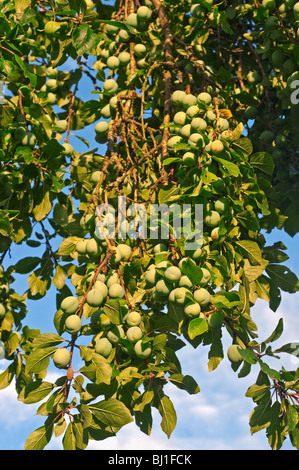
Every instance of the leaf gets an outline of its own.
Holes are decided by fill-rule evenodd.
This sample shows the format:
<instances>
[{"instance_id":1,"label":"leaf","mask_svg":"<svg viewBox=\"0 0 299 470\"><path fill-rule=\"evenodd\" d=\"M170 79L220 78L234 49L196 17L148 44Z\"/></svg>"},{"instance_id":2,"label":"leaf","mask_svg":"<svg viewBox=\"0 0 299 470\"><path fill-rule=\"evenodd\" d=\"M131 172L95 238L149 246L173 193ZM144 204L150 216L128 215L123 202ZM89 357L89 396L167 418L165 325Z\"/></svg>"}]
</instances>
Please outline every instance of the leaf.
<instances>
[{"instance_id":1,"label":"leaf","mask_svg":"<svg viewBox=\"0 0 299 470\"><path fill-rule=\"evenodd\" d=\"M160 205L164 204L168 202L180 199L181 195L179 194L180 192L179 188L176 186L174 185L169 188L168 186L167 189L163 188L161 188L158 194L158 201Z\"/></svg>"},{"instance_id":2,"label":"leaf","mask_svg":"<svg viewBox=\"0 0 299 470\"><path fill-rule=\"evenodd\" d=\"M57 253L60 256L68 256L75 251L76 246L77 242L81 240L79 237L76 237L72 236L74 237L69 237L65 239L62 241L58 250Z\"/></svg>"},{"instance_id":3,"label":"leaf","mask_svg":"<svg viewBox=\"0 0 299 470\"><path fill-rule=\"evenodd\" d=\"M40 264L41 260L39 257L26 257L18 261L14 267L15 271L16 272L20 274L26 274L31 272Z\"/></svg>"},{"instance_id":4,"label":"leaf","mask_svg":"<svg viewBox=\"0 0 299 470\"><path fill-rule=\"evenodd\" d=\"M53 333L46 333L38 335L33 341L32 344L33 349L52 347L56 346L64 341L65 341L65 339Z\"/></svg>"},{"instance_id":5,"label":"leaf","mask_svg":"<svg viewBox=\"0 0 299 470\"><path fill-rule=\"evenodd\" d=\"M86 24L83 24L76 28L75 27L72 37L73 41L73 45L77 52L79 56L90 53L96 47L100 40L99 36L93 32L90 26Z\"/></svg>"},{"instance_id":6,"label":"leaf","mask_svg":"<svg viewBox=\"0 0 299 470\"><path fill-rule=\"evenodd\" d=\"M202 279L203 275L202 269L198 266L196 266L194 262L189 258L188 259L183 261L181 270L183 274L187 276L189 278L193 285L199 285Z\"/></svg>"},{"instance_id":7,"label":"leaf","mask_svg":"<svg viewBox=\"0 0 299 470\"><path fill-rule=\"evenodd\" d=\"M28 357L26 362L25 371L27 374L38 373L43 372L48 366L50 357L52 356L57 348L53 347L46 347L48 348L37 349L32 351L30 355Z\"/></svg>"},{"instance_id":8,"label":"leaf","mask_svg":"<svg viewBox=\"0 0 299 470\"><path fill-rule=\"evenodd\" d=\"M30 5L31 1L32 0L14 0L15 7L16 13L21 13Z\"/></svg>"},{"instance_id":9,"label":"leaf","mask_svg":"<svg viewBox=\"0 0 299 470\"><path fill-rule=\"evenodd\" d=\"M263 342L266 343L267 343L275 341L280 337L283 331L283 320L284 319L280 318L276 327L272 334Z\"/></svg>"},{"instance_id":10,"label":"leaf","mask_svg":"<svg viewBox=\"0 0 299 470\"><path fill-rule=\"evenodd\" d=\"M291 342L293 343L288 343L275 350L274 353L284 352L295 356L298 357L299 357L299 342Z\"/></svg>"},{"instance_id":11,"label":"leaf","mask_svg":"<svg viewBox=\"0 0 299 470\"><path fill-rule=\"evenodd\" d=\"M37 381L32 381L25 385L25 386L21 391L18 397L18 400L26 404L32 404L40 401L48 395L52 391L54 387L52 383L41 381L43 380L35 380Z\"/></svg>"},{"instance_id":12,"label":"leaf","mask_svg":"<svg viewBox=\"0 0 299 470\"><path fill-rule=\"evenodd\" d=\"M266 272L276 285L278 287L282 290L289 293L296 293L299 289L299 281L296 275L286 266L273 264L269 264L267 268L266 267Z\"/></svg>"},{"instance_id":13,"label":"leaf","mask_svg":"<svg viewBox=\"0 0 299 470\"><path fill-rule=\"evenodd\" d=\"M272 417L271 408L271 401L266 394L265 397L261 399L256 407L255 407L250 415L249 422L251 429L251 435L269 426L271 422Z\"/></svg>"},{"instance_id":14,"label":"leaf","mask_svg":"<svg viewBox=\"0 0 299 470\"><path fill-rule=\"evenodd\" d=\"M188 334L191 340L192 340L196 337L204 333L208 330L208 324L206 320L200 317L192 319L188 326Z\"/></svg>"},{"instance_id":15,"label":"leaf","mask_svg":"<svg viewBox=\"0 0 299 470\"><path fill-rule=\"evenodd\" d=\"M121 427L133 421L133 419L127 407L120 401L114 398L109 398L111 399L101 401L97 403L90 404L89 409L101 422L107 425L114 427Z\"/></svg>"},{"instance_id":16,"label":"leaf","mask_svg":"<svg viewBox=\"0 0 299 470\"><path fill-rule=\"evenodd\" d=\"M251 154L253 150L253 147L251 142L250 139L246 138L247 137L243 137L238 140L239 141L233 142L233 144L236 148L237 146L237 149L241 150L241 152L247 156ZM238 132L239 128L237 127L234 132Z\"/></svg>"},{"instance_id":17,"label":"leaf","mask_svg":"<svg viewBox=\"0 0 299 470\"><path fill-rule=\"evenodd\" d=\"M213 329L211 330L212 338L212 343L209 351L208 358L209 356L208 367L209 372L210 372L217 368L219 364L223 358L224 357L222 344L221 339L221 329Z\"/></svg>"},{"instance_id":18,"label":"leaf","mask_svg":"<svg viewBox=\"0 0 299 470\"><path fill-rule=\"evenodd\" d=\"M13 380L16 373L16 366L15 362L12 362L0 375L0 390L2 390L9 386Z\"/></svg>"},{"instance_id":19,"label":"leaf","mask_svg":"<svg viewBox=\"0 0 299 470\"><path fill-rule=\"evenodd\" d=\"M216 158L213 154L213 159L215 160L223 166L228 171L229 175L236 177L238 177L240 172L239 167L235 164L227 160L217 157Z\"/></svg>"},{"instance_id":20,"label":"leaf","mask_svg":"<svg viewBox=\"0 0 299 470\"><path fill-rule=\"evenodd\" d=\"M262 256L261 251L257 243L253 241L247 240L240 240L236 242L237 243L235 244L242 248L241 249L248 257L252 265L258 265L260 264L262 260Z\"/></svg>"},{"instance_id":21,"label":"leaf","mask_svg":"<svg viewBox=\"0 0 299 470\"><path fill-rule=\"evenodd\" d=\"M189 394L196 394L200 392L200 389L194 378L189 375L175 374L171 374L168 378L169 381L175 385L180 389L186 390Z\"/></svg>"},{"instance_id":22,"label":"leaf","mask_svg":"<svg viewBox=\"0 0 299 470\"><path fill-rule=\"evenodd\" d=\"M55 270L55 274L53 278L53 283L57 288L59 290L63 288L65 284L65 281L66 275L63 269L60 265L57 265Z\"/></svg>"},{"instance_id":23,"label":"leaf","mask_svg":"<svg viewBox=\"0 0 299 470\"><path fill-rule=\"evenodd\" d=\"M104 382L102 383L110 384L112 373L112 369L110 363L102 356L100 354L94 353L92 356L91 361L95 368L96 379L96 383L98 384Z\"/></svg>"},{"instance_id":24,"label":"leaf","mask_svg":"<svg viewBox=\"0 0 299 470\"><path fill-rule=\"evenodd\" d=\"M267 152L260 152L253 154L250 158L250 164L264 173L271 176L273 173L275 165L274 164L272 156Z\"/></svg>"},{"instance_id":25,"label":"leaf","mask_svg":"<svg viewBox=\"0 0 299 470\"><path fill-rule=\"evenodd\" d=\"M162 420L160 424L161 428L169 439L171 435L176 426L177 421L177 417L176 412L172 403L168 396L164 395L163 396L159 402L158 410L161 416L162 416Z\"/></svg>"},{"instance_id":26,"label":"leaf","mask_svg":"<svg viewBox=\"0 0 299 470\"><path fill-rule=\"evenodd\" d=\"M31 433L28 437L26 441L24 446L24 450L43 450L50 441L53 433L53 425L55 417L49 416L46 420L44 425L40 427Z\"/></svg>"},{"instance_id":27,"label":"leaf","mask_svg":"<svg viewBox=\"0 0 299 470\"><path fill-rule=\"evenodd\" d=\"M120 304L118 300L112 299L108 299L105 303L101 308L108 317L113 324L119 324L120 322Z\"/></svg>"},{"instance_id":28,"label":"leaf","mask_svg":"<svg viewBox=\"0 0 299 470\"><path fill-rule=\"evenodd\" d=\"M34 216L36 221L40 221L44 219L50 212L52 208L52 205L50 201L50 192L45 190L44 188L38 188L36 191L34 199L34 206L32 210L32 212Z\"/></svg>"}]
</instances>

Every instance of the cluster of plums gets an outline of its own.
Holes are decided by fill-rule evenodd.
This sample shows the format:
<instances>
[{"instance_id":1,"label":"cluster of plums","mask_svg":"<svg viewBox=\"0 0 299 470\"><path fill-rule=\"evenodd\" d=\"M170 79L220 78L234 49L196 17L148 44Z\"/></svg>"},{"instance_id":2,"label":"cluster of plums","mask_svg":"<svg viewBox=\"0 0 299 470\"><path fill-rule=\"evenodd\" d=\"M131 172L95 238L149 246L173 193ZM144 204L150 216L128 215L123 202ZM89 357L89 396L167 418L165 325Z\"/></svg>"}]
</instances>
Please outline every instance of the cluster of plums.
<instances>
[{"instance_id":1,"label":"cluster of plums","mask_svg":"<svg viewBox=\"0 0 299 470\"><path fill-rule=\"evenodd\" d=\"M101 355L105 358L109 358L113 348L119 344L121 348L125 353L134 354L137 358L144 359L148 358L152 352L151 344L146 340L146 335L142 327L142 315L137 311L128 311L121 324L113 324L103 310L99 308L90 316L90 328L95 334L91 345L97 353ZM82 327L82 321L78 314L79 302L75 296L69 296L62 300L60 308L67 315L65 320L64 327L65 331L73 336L79 333ZM60 348L55 351L53 358L54 364L59 368L64 368L68 366L71 356L67 348ZM98 290L98 285L89 292L94 292ZM94 298L89 305L95 306ZM120 286L115 281L111 286ZM100 304L97 300L98 307L104 304L103 300ZM102 293L104 283L97 281L102 283L101 288Z\"/></svg>"},{"instance_id":2,"label":"cluster of plums","mask_svg":"<svg viewBox=\"0 0 299 470\"><path fill-rule=\"evenodd\" d=\"M183 90L177 89L172 94L171 99L176 111L173 117L173 122L170 128L170 137L167 144L169 152L174 152L179 148L181 143L184 150L182 156L182 163L188 166L192 166L196 165L203 150L208 154L220 155L224 149L224 145L223 140L230 140L231 136L228 120L222 117L217 116L217 112L215 111L210 93L202 92L197 95L191 93L187 93Z\"/></svg>"}]
</instances>

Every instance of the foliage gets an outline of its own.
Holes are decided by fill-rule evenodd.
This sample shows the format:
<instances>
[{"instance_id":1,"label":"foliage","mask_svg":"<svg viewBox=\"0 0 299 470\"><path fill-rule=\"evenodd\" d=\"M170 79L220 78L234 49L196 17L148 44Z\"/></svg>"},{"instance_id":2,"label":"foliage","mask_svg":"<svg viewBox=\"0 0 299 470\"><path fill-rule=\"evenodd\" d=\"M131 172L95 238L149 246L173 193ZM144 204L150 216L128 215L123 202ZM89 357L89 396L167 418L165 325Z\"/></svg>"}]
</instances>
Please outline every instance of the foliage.
<instances>
[{"instance_id":1,"label":"foliage","mask_svg":"<svg viewBox=\"0 0 299 470\"><path fill-rule=\"evenodd\" d=\"M52 1L3 0L0 9L0 78L6 83L6 97L1 109L0 224L1 277L0 336L9 366L0 376L1 390L15 381L19 400L28 404L41 402L37 413L45 417L45 424L31 433L25 444L25 450L43 450L54 436L63 436L63 449L85 449L90 439L101 440L114 435L122 427L133 421L146 435L151 433L153 407L161 414L161 429L170 437L176 425L176 412L164 386L169 382L193 395L200 391L193 377L184 374L176 353L188 342L196 349L202 345L209 347L208 370L213 371L223 359L222 328L228 331L240 357L230 363L241 379L257 367L257 381L245 393L256 404L249 420L252 433L265 429L271 449L279 449L288 436L294 447L299 448L298 397L298 371L274 370L265 361L283 353L298 354L295 343L276 349L271 346L283 333L282 319L268 339L260 340L250 311L258 299L266 300L273 311L278 309L282 292L298 292L298 278L283 264L287 259L282 242L268 247L265 233L279 227L291 235L299 232L295 216L298 205L298 139L295 116L298 106L291 104L292 84L298 74L298 13L291 0L272 7L272 2L202 2L145 0L141 11L132 0L116 2L114 6L88 0ZM151 229L150 209L153 204L177 207L184 211L189 203L193 221L196 206L203 206L203 245L186 250L186 237L177 237L173 226L187 214L160 219L159 226L170 231L167 240L159 232L141 237L135 226ZM27 300L38 300L49 295L53 285L57 292L52 331L45 333L26 326ZM104 239L99 236L100 204L108 204L119 213L119 196L125 196L131 207L118 230L126 228L124 238L113 237L107 214ZM6 258L16 245L27 245L33 252L11 266ZM54 384L47 381L47 368L52 360L63 374ZM29 287L21 296L13 288L16 275L26 275ZM76 333L66 331L65 320L75 313L82 321ZM94 85L91 98L84 101L79 85L86 77ZM147 209L145 227L135 213L139 203ZM75 373L72 366L75 355L80 357L81 368ZM87 146L84 153L76 151L76 142ZM99 144L92 149L90 139Z\"/></svg>"}]
</instances>

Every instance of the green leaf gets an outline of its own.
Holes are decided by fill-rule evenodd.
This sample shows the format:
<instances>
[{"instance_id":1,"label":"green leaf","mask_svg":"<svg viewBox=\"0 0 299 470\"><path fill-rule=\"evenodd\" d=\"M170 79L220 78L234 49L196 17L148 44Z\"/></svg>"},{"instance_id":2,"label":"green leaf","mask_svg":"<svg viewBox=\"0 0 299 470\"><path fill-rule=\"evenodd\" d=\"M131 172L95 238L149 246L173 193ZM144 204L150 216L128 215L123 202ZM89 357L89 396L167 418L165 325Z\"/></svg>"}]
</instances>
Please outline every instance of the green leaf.
<instances>
[{"instance_id":1,"label":"green leaf","mask_svg":"<svg viewBox=\"0 0 299 470\"><path fill-rule=\"evenodd\" d=\"M180 389L185 390L190 394L196 394L200 392L200 389L194 378L189 375L177 374L173 374L168 377L169 381L175 385Z\"/></svg>"},{"instance_id":2,"label":"green leaf","mask_svg":"<svg viewBox=\"0 0 299 470\"><path fill-rule=\"evenodd\" d=\"M111 399L101 401L97 403L93 403L89 405L89 409L92 413L98 419L103 423L110 426L115 427L121 427L133 421L133 419L127 407L120 401L114 398L109 398Z\"/></svg>"},{"instance_id":3,"label":"green leaf","mask_svg":"<svg viewBox=\"0 0 299 470\"><path fill-rule=\"evenodd\" d=\"M53 347L58 345L64 341L65 341L65 339L53 333L46 333L38 335L33 341L32 344L33 349Z\"/></svg>"},{"instance_id":4,"label":"green leaf","mask_svg":"<svg viewBox=\"0 0 299 470\"><path fill-rule=\"evenodd\" d=\"M26 257L18 261L14 267L15 271L20 274L26 274L31 272L40 264L41 260L39 257Z\"/></svg>"},{"instance_id":5,"label":"green leaf","mask_svg":"<svg viewBox=\"0 0 299 470\"><path fill-rule=\"evenodd\" d=\"M15 7L16 13L21 13L30 5L31 1L32 0L14 0Z\"/></svg>"},{"instance_id":6,"label":"green leaf","mask_svg":"<svg viewBox=\"0 0 299 470\"><path fill-rule=\"evenodd\" d=\"M213 329L211 330L212 338L212 342L208 355L209 360L208 363L208 368L209 372L210 372L217 368L224 356L223 352L223 348L221 340L221 330L220 328L218 329Z\"/></svg>"},{"instance_id":7,"label":"green leaf","mask_svg":"<svg viewBox=\"0 0 299 470\"><path fill-rule=\"evenodd\" d=\"M29 356L28 357L26 362L25 371L27 374L38 373L42 372L46 370L48 366L50 357L52 356L57 348L53 347L48 347L44 348L40 348L33 350Z\"/></svg>"},{"instance_id":8,"label":"green leaf","mask_svg":"<svg viewBox=\"0 0 299 470\"><path fill-rule=\"evenodd\" d=\"M192 319L188 326L188 334L191 340L192 340L196 337L204 333L208 330L208 324L206 320L200 317Z\"/></svg>"},{"instance_id":9,"label":"green leaf","mask_svg":"<svg viewBox=\"0 0 299 470\"><path fill-rule=\"evenodd\" d=\"M112 369L110 363L102 356L100 354L94 353L92 356L91 361L95 368L96 379L96 383L98 384L104 382L102 383L110 384L112 373Z\"/></svg>"},{"instance_id":10,"label":"green leaf","mask_svg":"<svg viewBox=\"0 0 299 470\"><path fill-rule=\"evenodd\" d=\"M273 264L269 264L266 270L267 273L276 285L282 290L289 293L296 293L299 289L299 281L296 275L286 266Z\"/></svg>"},{"instance_id":11,"label":"green leaf","mask_svg":"<svg viewBox=\"0 0 299 470\"><path fill-rule=\"evenodd\" d=\"M266 343L267 343L276 341L281 335L283 331L283 320L284 319L280 318L276 327L272 334L263 342Z\"/></svg>"},{"instance_id":12,"label":"green leaf","mask_svg":"<svg viewBox=\"0 0 299 470\"><path fill-rule=\"evenodd\" d=\"M105 304L101 308L108 317L113 324L119 324L120 322L120 304L118 300L114 299L110 299L105 302Z\"/></svg>"},{"instance_id":13,"label":"green leaf","mask_svg":"<svg viewBox=\"0 0 299 470\"><path fill-rule=\"evenodd\" d=\"M271 401L266 394L265 397L259 400L258 404L253 410L251 414L250 413L249 423L251 430L251 434L252 434L266 428L270 425L272 419L271 406Z\"/></svg>"},{"instance_id":14,"label":"green leaf","mask_svg":"<svg viewBox=\"0 0 299 470\"><path fill-rule=\"evenodd\" d=\"M275 165L274 164L272 156L267 152L260 152L253 154L250 158L250 164L261 171L271 176L273 173Z\"/></svg>"},{"instance_id":15,"label":"green leaf","mask_svg":"<svg viewBox=\"0 0 299 470\"><path fill-rule=\"evenodd\" d=\"M37 189L34 195L34 206L32 210L32 212L34 216L36 221L40 221L44 219L50 212L52 208L52 205L50 201L50 192L46 190L42 187Z\"/></svg>"},{"instance_id":16,"label":"green leaf","mask_svg":"<svg viewBox=\"0 0 299 470\"><path fill-rule=\"evenodd\" d=\"M195 285L199 285L202 279L203 275L202 269L198 266L195 265L193 261L189 258L188 259L183 261L182 264L182 273L188 277L194 286Z\"/></svg>"},{"instance_id":17,"label":"green leaf","mask_svg":"<svg viewBox=\"0 0 299 470\"><path fill-rule=\"evenodd\" d=\"M288 343L275 350L274 353L278 353L282 352L286 353L299 357L299 342L291 342L293 343Z\"/></svg>"},{"instance_id":18,"label":"green leaf","mask_svg":"<svg viewBox=\"0 0 299 470\"><path fill-rule=\"evenodd\" d=\"M250 364L254 364L257 362L257 358L255 354L251 349L247 348L245 349L239 348L240 355L242 356L244 360Z\"/></svg>"},{"instance_id":19,"label":"green leaf","mask_svg":"<svg viewBox=\"0 0 299 470\"><path fill-rule=\"evenodd\" d=\"M235 164L230 161L217 157L213 156L213 159L217 161L219 163L228 171L229 175L236 177L238 177L240 173L239 167Z\"/></svg>"},{"instance_id":20,"label":"green leaf","mask_svg":"<svg viewBox=\"0 0 299 470\"><path fill-rule=\"evenodd\" d=\"M53 278L53 283L57 288L59 290L63 288L65 284L66 275L63 269L60 265L57 265L55 269L55 274Z\"/></svg>"},{"instance_id":21,"label":"green leaf","mask_svg":"<svg viewBox=\"0 0 299 470\"><path fill-rule=\"evenodd\" d=\"M34 431L29 435L26 441L24 446L24 450L43 450L50 441L53 433L53 425L55 417L51 416L45 420L45 424Z\"/></svg>"},{"instance_id":22,"label":"green leaf","mask_svg":"<svg viewBox=\"0 0 299 470\"><path fill-rule=\"evenodd\" d=\"M41 381L43 380L35 380L37 381L32 381L25 385L25 386L21 391L18 397L18 400L26 404L32 404L40 401L48 395L52 391L54 387L52 383Z\"/></svg>"},{"instance_id":23,"label":"green leaf","mask_svg":"<svg viewBox=\"0 0 299 470\"><path fill-rule=\"evenodd\" d=\"M158 410L161 416L162 416L162 420L160 424L163 431L167 436L169 439L171 435L176 426L177 422L177 417L176 412L172 403L168 396L164 395L163 396L163 397L159 399L159 403Z\"/></svg>"},{"instance_id":24,"label":"green leaf","mask_svg":"<svg viewBox=\"0 0 299 470\"><path fill-rule=\"evenodd\" d=\"M100 40L100 37L92 31L92 28L86 24L82 24L74 30L72 37L73 41L73 45L77 52L80 57L85 54L89 54L96 47Z\"/></svg>"},{"instance_id":25,"label":"green leaf","mask_svg":"<svg viewBox=\"0 0 299 470\"><path fill-rule=\"evenodd\" d=\"M76 237L72 236L74 237L69 237L65 239L62 241L58 250L57 253L60 256L68 256L75 251L76 246L77 242L81 240L79 237Z\"/></svg>"},{"instance_id":26,"label":"green leaf","mask_svg":"<svg viewBox=\"0 0 299 470\"><path fill-rule=\"evenodd\" d=\"M249 260L252 265L258 265L260 264L262 260L262 256L261 251L257 243L253 241L247 240L239 240L235 243L242 249L240 250L247 255Z\"/></svg>"}]
</instances>

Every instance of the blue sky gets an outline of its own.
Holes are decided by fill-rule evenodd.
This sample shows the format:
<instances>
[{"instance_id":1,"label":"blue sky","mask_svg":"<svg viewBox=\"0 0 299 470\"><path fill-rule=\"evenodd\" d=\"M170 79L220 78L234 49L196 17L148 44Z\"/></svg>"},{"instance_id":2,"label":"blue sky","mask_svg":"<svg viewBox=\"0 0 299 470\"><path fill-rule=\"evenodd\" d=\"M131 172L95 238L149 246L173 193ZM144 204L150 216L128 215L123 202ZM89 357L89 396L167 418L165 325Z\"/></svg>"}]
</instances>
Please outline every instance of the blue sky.
<instances>
[{"instance_id":1,"label":"blue sky","mask_svg":"<svg viewBox=\"0 0 299 470\"><path fill-rule=\"evenodd\" d=\"M196 379L201 389L199 394L191 396L169 384L165 389L174 403L179 423L169 440L160 429L161 416L154 411L154 424L151 436L143 435L134 423L124 427L115 438L111 438L102 442L91 442L87 449L135 450L144 449L171 449L175 450L194 449L204 450L211 449L238 450L269 449L264 430L251 437L248 420L254 405L251 399L245 397L246 389L255 382L258 371L257 365L246 378L238 379L237 374L231 369L229 361L225 358L216 370L210 373L207 369L207 360L208 349L200 347L196 351L188 345L178 353L185 374L190 374ZM0 450L14 450L23 449L25 440L30 433L44 422L44 417L34 416L38 405L25 405L18 401L13 384L0 392L0 419L1 425ZM259 329L261 339L265 339L273 331L280 317L284 318L285 332L277 342L277 347L289 342L298 341L299 321L297 312L298 294L290 295L283 293L282 302L277 312L272 312L265 301L258 301L251 314ZM53 316L56 310L55 288L51 288L48 295L39 301L28 301L29 313L27 319L29 326L33 328L40 328L42 332L54 331ZM287 252L290 258L285 264L299 276L299 260L298 245L299 235L292 239L283 232L275 231L267 237L269 246L276 241L283 241L288 248ZM91 82L87 79L80 85L81 95L84 100L97 99L97 95L89 95L93 87ZM94 142L93 125L76 133L91 142L91 149L99 145ZM21 246L16 248L11 263L22 257L32 255L34 250ZM22 293L27 289L27 276L17 276L14 287ZM284 355L281 362L287 368L298 368L298 360L289 356ZM87 152L87 147L77 139L71 136L70 142L78 152ZM47 448L51 450L61 449L61 438L54 438ZM57 376L57 370L50 364L48 372L50 381ZM229 335L224 333L223 340L225 349L231 344ZM277 369L280 361L274 360L268 363ZM9 363L3 360L0 364L0 373ZM287 441L282 449L293 449ZM55 240L54 244L56 249L59 242Z\"/></svg>"}]
</instances>

